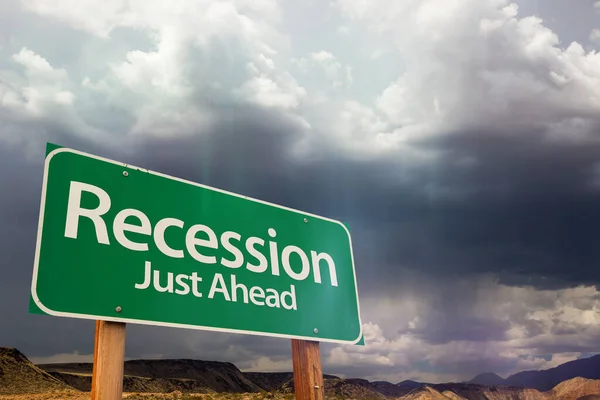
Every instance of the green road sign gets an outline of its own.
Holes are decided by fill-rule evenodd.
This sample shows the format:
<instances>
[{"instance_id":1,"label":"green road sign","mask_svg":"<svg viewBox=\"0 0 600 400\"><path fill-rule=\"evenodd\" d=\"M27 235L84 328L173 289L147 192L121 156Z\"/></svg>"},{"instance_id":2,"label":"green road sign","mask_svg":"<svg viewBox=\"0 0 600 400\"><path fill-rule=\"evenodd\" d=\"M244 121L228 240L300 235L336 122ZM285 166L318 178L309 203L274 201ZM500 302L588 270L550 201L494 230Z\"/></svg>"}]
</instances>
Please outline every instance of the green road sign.
<instances>
[{"instance_id":1,"label":"green road sign","mask_svg":"<svg viewBox=\"0 0 600 400\"><path fill-rule=\"evenodd\" d=\"M30 311L56 316L102 320L353 344L362 344L362 330L350 234L345 226L339 222L76 151L49 145L45 162L37 244L32 282Z\"/></svg>"}]
</instances>

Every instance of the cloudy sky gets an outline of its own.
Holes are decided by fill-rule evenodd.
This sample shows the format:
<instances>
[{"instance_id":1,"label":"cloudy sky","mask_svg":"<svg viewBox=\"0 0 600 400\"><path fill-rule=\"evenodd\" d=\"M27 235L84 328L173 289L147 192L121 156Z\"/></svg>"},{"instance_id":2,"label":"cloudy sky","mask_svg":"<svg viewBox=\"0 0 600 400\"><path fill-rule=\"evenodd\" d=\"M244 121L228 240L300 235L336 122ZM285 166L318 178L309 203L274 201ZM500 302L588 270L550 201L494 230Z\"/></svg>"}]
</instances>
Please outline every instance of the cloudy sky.
<instances>
[{"instance_id":1,"label":"cloudy sky","mask_svg":"<svg viewBox=\"0 0 600 400\"><path fill-rule=\"evenodd\" d=\"M600 1L591 0L416 0L183 0L166 2L155 0L0 0L0 269L0 346L17 347L36 362L91 360L94 322L27 314L39 207L44 149L47 141L347 222L352 231L366 347L322 345L324 372L371 379L441 381L469 379L477 373L492 371L504 376L520 370L546 368L599 351L600 328ZM191 357L235 362L242 370L291 370L289 340L129 325L126 357Z\"/></svg>"}]
</instances>

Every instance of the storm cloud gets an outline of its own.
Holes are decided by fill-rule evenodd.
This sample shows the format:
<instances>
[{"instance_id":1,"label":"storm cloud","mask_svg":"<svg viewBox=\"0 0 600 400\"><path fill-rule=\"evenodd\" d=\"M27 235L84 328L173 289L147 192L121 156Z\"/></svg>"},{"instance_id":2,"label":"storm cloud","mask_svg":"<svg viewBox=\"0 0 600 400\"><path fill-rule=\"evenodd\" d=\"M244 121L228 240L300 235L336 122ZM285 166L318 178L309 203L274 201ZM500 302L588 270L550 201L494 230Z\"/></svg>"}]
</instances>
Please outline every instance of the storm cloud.
<instances>
[{"instance_id":1,"label":"storm cloud","mask_svg":"<svg viewBox=\"0 0 600 400\"><path fill-rule=\"evenodd\" d=\"M179 10L154 2L93 2L86 7L64 0L49 8L37 0L3 2L5 24L0 23L0 249L2 253L0 291L0 345L16 346L37 361L90 359L94 323L27 314L41 185L44 148L47 141L346 222L352 234L367 347L323 346L327 372L397 381L408 378L432 381L469 378L475 373L491 370L503 374L525 369L546 367L593 352L600 335L599 251L600 197L600 59L592 33L594 18L572 30L553 19L566 11L546 5L522 10L505 0L370 2L339 0L329 7L313 2L283 5L276 2L183 2ZM241 368L255 370L291 369L289 343L284 340L132 326L128 330L127 357L194 357L235 362ZM597 13L593 1L571 5L574 15ZM312 34L300 28L309 21L315 26Z\"/></svg>"}]
</instances>

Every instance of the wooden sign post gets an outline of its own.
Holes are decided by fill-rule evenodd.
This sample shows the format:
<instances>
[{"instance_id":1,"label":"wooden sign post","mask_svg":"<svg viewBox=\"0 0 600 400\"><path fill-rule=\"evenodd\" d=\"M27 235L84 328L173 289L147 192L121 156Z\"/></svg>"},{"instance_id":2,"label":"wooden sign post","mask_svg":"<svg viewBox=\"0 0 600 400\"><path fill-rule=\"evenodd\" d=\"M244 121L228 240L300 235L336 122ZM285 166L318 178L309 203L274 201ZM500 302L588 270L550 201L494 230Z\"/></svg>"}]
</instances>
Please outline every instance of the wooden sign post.
<instances>
[{"instance_id":1,"label":"wooden sign post","mask_svg":"<svg viewBox=\"0 0 600 400\"><path fill-rule=\"evenodd\" d=\"M121 400L123 390L124 362L126 327L125 323L101 321L96 321L96 329L92 378L91 395L91 400Z\"/></svg>"},{"instance_id":2,"label":"wooden sign post","mask_svg":"<svg viewBox=\"0 0 600 400\"><path fill-rule=\"evenodd\" d=\"M324 400L324 395L323 378L319 342L292 339L292 353L295 396L296 400Z\"/></svg>"}]
</instances>

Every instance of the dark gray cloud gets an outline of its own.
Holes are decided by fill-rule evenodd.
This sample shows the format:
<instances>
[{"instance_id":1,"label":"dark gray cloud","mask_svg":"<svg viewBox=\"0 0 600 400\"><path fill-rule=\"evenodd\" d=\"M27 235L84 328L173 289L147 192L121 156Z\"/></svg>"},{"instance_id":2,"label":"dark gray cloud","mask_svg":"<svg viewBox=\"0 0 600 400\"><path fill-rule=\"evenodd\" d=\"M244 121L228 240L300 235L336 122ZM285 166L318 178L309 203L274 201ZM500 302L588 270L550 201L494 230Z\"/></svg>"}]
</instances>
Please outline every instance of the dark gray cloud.
<instances>
[{"instance_id":1,"label":"dark gray cloud","mask_svg":"<svg viewBox=\"0 0 600 400\"><path fill-rule=\"evenodd\" d=\"M348 221L353 234L360 292L362 297L398 292L409 270L413 270L448 284L451 277L490 273L506 277L513 284L533 284L539 287L562 287L584 283L598 283L598 274L593 267L599 251L594 241L600 221L600 213L597 209L598 193L587 189L596 158L595 147L587 145L568 149L563 144L544 150L532 140L502 137L486 132L458 135L446 143L438 144L449 155L441 159L432 171L423 171L412 187L377 177L386 167L386 160L357 165L334 153L326 154L318 164L303 165L287 151L302 134L271 115L242 108L213 132L183 139L126 141L121 150L108 149L64 134L50 134L49 140L118 160L273 202ZM65 321L58 324L50 317L25 316L32 267L42 169L42 140L28 160L17 148L2 147L2 167L2 186L11 188L11 196L2 196L2 250L6 257L2 272L11 276L10 290L2 291L4 314L16 322L1 333L0 341L16 344L35 355L51 355L75 347L82 351L91 344L89 322ZM479 341L502 339L509 322L465 314L463 291L455 291L442 298L432 298L433 310L422 330L412 331L433 344L459 339ZM135 328L130 354L141 354L149 342L157 344L165 329L148 331ZM34 332L57 332L50 342L26 345L22 324L39 327ZM423 188L429 184L449 187L463 194L457 198L429 196ZM186 354L189 345L177 342L159 347L159 354ZM478 166L462 169L453 162L465 155L477 155ZM59 334L69 326L78 333L67 341ZM264 350L267 355L276 341L266 340ZM487 191L491 187L506 188L503 192ZM199 354L213 355L198 348ZM286 342L272 354L288 346Z\"/></svg>"},{"instance_id":2,"label":"dark gray cloud","mask_svg":"<svg viewBox=\"0 0 600 400\"><path fill-rule=\"evenodd\" d=\"M598 283L600 276L594 265L600 251L594 238L600 229L600 212L596 206L600 193L592 185L595 165L600 159L600 145L543 144L541 136L517 134L508 137L484 131L455 135L445 142L435 144L445 155L434 166L419 172L410 185L379 177L390 166L386 159L358 165L334 153L327 154L318 162L307 166L298 162L286 151L301 134L282 134L285 128L258 126L239 114L236 119L214 134L188 141L146 142L132 160L144 166L266 200L348 221L352 231L361 283L367 290L374 279L381 283L380 273L394 280L401 277L398 267L408 267L424 272L453 275L495 273L514 284L533 284L541 287ZM450 197L430 195L426 186L437 186L458 193ZM464 167L455 164L466 157L476 157L477 165ZM375 267L378 275L370 273Z\"/></svg>"},{"instance_id":3,"label":"dark gray cloud","mask_svg":"<svg viewBox=\"0 0 600 400\"><path fill-rule=\"evenodd\" d=\"M0 274L4 277L0 282L0 314L4 322L0 331L0 343L19 348L34 354L46 354L64 349L69 342L78 349L93 347L94 324L73 320L65 320L59 325L55 319L49 317L28 315L29 293L33 265L37 228L37 224L43 169L43 152L40 160L29 161L21 148L0 146L0 184L4 189L0 201L0 250L3 255L0 265ZM64 333L70 331L74 333L65 338Z\"/></svg>"},{"instance_id":4,"label":"dark gray cloud","mask_svg":"<svg viewBox=\"0 0 600 400\"><path fill-rule=\"evenodd\" d=\"M377 263L390 275L400 266L406 266L430 273L456 275L484 273L497 273L504 281L516 284L533 284L540 287L558 287L566 285L598 284L600 276L594 265L600 254L595 238L599 232L600 214L597 205L600 193L594 183L600 145L596 141L581 144L547 143L543 136L534 132L513 132L509 135L482 128L475 132L453 134L433 145L445 155L431 168L419 172L412 186L399 185L385 193L385 203L368 208L367 201L360 206L367 232L380 244L378 252L371 252L372 262ZM450 196L427 195L426 186L438 187L440 192L450 192ZM468 158L476 162L466 166L458 162ZM375 190L367 194L375 198L380 191Z\"/></svg>"}]
</instances>

